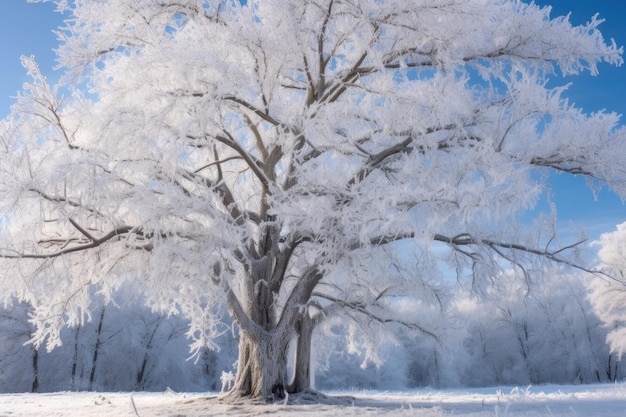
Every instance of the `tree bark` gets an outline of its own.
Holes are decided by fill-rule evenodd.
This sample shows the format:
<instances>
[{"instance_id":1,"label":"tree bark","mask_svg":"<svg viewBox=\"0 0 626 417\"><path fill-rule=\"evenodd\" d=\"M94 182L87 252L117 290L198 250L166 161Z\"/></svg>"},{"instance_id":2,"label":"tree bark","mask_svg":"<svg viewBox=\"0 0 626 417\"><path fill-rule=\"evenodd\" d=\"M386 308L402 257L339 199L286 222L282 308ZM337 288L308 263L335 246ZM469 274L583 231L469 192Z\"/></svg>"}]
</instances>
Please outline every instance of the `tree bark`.
<instances>
[{"instance_id":1,"label":"tree bark","mask_svg":"<svg viewBox=\"0 0 626 417\"><path fill-rule=\"evenodd\" d=\"M101 340L103 323L106 309L106 304L102 307L98 325L93 355L90 376L89 380L88 391L92 391L96 375L97 364L98 360L98 356L102 341Z\"/></svg>"},{"instance_id":2,"label":"tree bark","mask_svg":"<svg viewBox=\"0 0 626 417\"><path fill-rule=\"evenodd\" d=\"M73 354L71 372L71 390L74 391L76 390L76 378L78 358L78 346L80 326L77 326L74 335L74 341Z\"/></svg>"},{"instance_id":3,"label":"tree bark","mask_svg":"<svg viewBox=\"0 0 626 417\"><path fill-rule=\"evenodd\" d=\"M284 398L287 386L286 381L287 350L288 344L282 332L274 331L261 334L253 334L241 329L239 337L239 351L237 373L233 388L228 395L232 397L248 397L268 401Z\"/></svg>"},{"instance_id":4,"label":"tree bark","mask_svg":"<svg viewBox=\"0 0 626 417\"><path fill-rule=\"evenodd\" d=\"M293 378L289 387L289 393L296 393L311 390L312 386L312 376L311 372L312 366L312 337L315 326L320 322L305 312L300 319L298 327L298 335L296 343L294 371Z\"/></svg>"},{"instance_id":5,"label":"tree bark","mask_svg":"<svg viewBox=\"0 0 626 417\"><path fill-rule=\"evenodd\" d=\"M286 393L300 392L304 387L310 387L310 348L312 328L302 332L303 337L298 337L299 327L306 316L308 321L307 305L313 290L322 276L316 267L310 267L302 275L287 298L282 309L277 310L276 298L284 278L284 271L276 268L278 256L267 256L250 263L249 269L250 283L242 295L246 297L244 303L239 303L231 291L230 296L230 308L240 328L239 341L239 355L237 365L237 373L233 387L227 396L231 398L251 398L264 401L271 401L285 397ZM301 369L296 369L294 375L300 385L291 385L287 373L289 346L296 337L299 345L296 367L305 366ZM280 253L277 249L271 253ZM313 326L312 322L304 326Z\"/></svg>"},{"instance_id":6,"label":"tree bark","mask_svg":"<svg viewBox=\"0 0 626 417\"><path fill-rule=\"evenodd\" d=\"M31 391L32 393L38 392L39 388L39 348L34 346L33 351L33 358L32 362L33 370L33 378L32 382Z\"/></svg>"},{"instance_id":7,"label":"tree bark","mask_svg":"<svg viewBox=\"0 0 626 417\"><path fill-rule=\"evenodd\" d=\"M151 353L153 341L156 333L160 326L163 321L163 318L158 318L150 335L147 342L144 353L142 362L136 378L136 389L143 391L145 380L144 382L146 367Z\"/></svg>"}]
</instances>

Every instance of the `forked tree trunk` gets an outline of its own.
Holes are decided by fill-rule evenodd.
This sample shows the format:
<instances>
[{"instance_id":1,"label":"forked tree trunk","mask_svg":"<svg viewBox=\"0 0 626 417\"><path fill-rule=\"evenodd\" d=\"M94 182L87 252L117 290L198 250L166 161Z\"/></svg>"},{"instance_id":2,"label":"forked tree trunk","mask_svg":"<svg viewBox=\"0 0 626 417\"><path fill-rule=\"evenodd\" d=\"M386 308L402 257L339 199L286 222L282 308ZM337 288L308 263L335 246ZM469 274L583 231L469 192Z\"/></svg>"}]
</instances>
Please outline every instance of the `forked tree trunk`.
<instances>
[{"instance_id":1,"label":"forked tree trunk","mask_svg":"<svg viewBox=\"0 0 626 417\"><path fill-rule=\"evenodd\" d=\"M260 336L253 336L242 330L239 336L239 350L237 374L233 388L228 395L232 398L248 397L265 401L271 401L284 398L286 393L292 394L305 392L311 390L311 369L312 337L313 331L317 322L306 314L300 320L297 327L281 333L277 330L265 333ZM295 354L293 374L291 379L287 372L288 365L291 361L289 356L289 345L294 335L298 336L295 340L296 346L292 353Z\"/></svg>"},{"instance_id":2,"label":"forked tree trunk","mask_svg":"<svg viewBox=\"0 0 626 417\"><path fill-rule=\"evenodd\" d=\"M230 307L240 327L237 373L233 387L227 396L231 398L239 398L243 397L266 401L284 398L287 392L291 393L310 387L310 346L312 329L307 328L304 332L299 332L303 317L302 306L306 305L315 286L322 276L314 266L304 273L297 285L293 289L280 313L276 314L275 297L280 288L271 283L282 282L282 273L279 272L280 279L272 279L277 263L273 257L267 257L252 264L250 274L255 285L251 285L243 294L246 298L245 307L238 303L233 295ZM298 340L297 354L295 375L298 384L290 384L287 370L289 345L299 333L304 334Z\"/></svg>"},{"instance_id":3,"label":"forked tree trunk","mask_svg":"<svg viewBox=\"0 0 626 417\"><path fill-rule=\"evenodd\" d=\"M258 285L251 285L244 294L247 298L246 304L248 311L244 313L248 319L238 323L240 327L237 372L234 384L228 396L232 398L245 397L268 401L284 397L286 385L285 379L286 369L287 342L285 336L285 326L281 326L282 331L277 330L277 320L274 314L272 290L263 284L269 282L273 271L272 264L267 257L251 265L251 276Z\"/></svg>"}]
</instances>

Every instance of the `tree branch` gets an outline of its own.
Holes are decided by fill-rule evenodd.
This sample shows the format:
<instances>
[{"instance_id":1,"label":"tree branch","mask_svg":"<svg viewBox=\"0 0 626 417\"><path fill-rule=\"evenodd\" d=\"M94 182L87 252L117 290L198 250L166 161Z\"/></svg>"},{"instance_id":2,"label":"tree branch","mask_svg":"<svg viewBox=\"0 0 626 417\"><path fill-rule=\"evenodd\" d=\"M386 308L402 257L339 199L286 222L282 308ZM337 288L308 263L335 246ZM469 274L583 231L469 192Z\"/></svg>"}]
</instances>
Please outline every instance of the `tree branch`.
<instances>
[{"instance_id":1,"label":"tree branch","mask_svg":"<svg viewBox=\"0 0 626 417\"><path fill-rule=\"evenodd\" d=\"M414 139L412 137L408 137L400 142L370 157L370 161L348 182L348 189L358 182L361 182L366 177L375 169L382 164L383 161L392 156L401 153L408 153L412 150L408 147Z\"/></svg>"},{"instance_id":2,"label":"tree branch","mask_svg":"<svg viewBox=\"0 0 626 417\"><path fill-rule=\"evenodd\" d=\"M584 243L587 240L582 240L570 245L551 251L546 248L539 249L524 245L513 243L496 241L491 239L479 238L475 238L466 232L453 237L449 237L439 234L433 235L433 240L446 243L454 248L458 246L479 245L485 246L490 248L502 256L500 249L506 249L523 252L543 257L557 263L560 263L594 275L607 275L600 271L589 269L564 258L557 256L564 251L574 248ZM509 260L508 256L503 258Z\"/></svg>"},{"instance_id":3,"label":"tree branch","mask_svg":"<svg viewBox=\"0 0 626 417\"><path fill-rule=\"evenodd\" d=\"M220 181L222 177L221 174L221 164L232 160L242 160L243 158L239 156L231 156L233 157L228 157L221 160L217 160L215 161L202 166L199 168L193 171L196 174L203 170L211 167L217 165L220 179Z\"/></svg>"},{"instance_id":4,"label":"tree branch","mask_svg":"<svg viewBox=\"0 0 626 417\"><path fill-rule=\"evenodd\" d=\"M227 297L228 305L230 311L239 326L246 331L253 335L259 336L260 335L266 335L269 333L264 328L253 321L246 313L237 297L230 286L222 279L222 284Z\"/></svg>"},{"instance_id":5,"label":"tree branch","mask_svg":"<svg viewBox=\"0 0 626 417\"><path fill-rule=\"evenodd\" d=\"M259 166L259 161L244 149L233 137L228 131L223 131L226 136L216 135L215 137L217 140L226 145L235 151L246 161L247 165L254 173L268 193L270 192L269 187L271 181L270 180L265 173Z\"/></svg>"},{"instance_id":6,"label":"tree branch","mask_svg":"<svg viewBox=\"0 0 626 417\"><path fill-rule=\"evenodd\" d=\"M69 247L50 253L13 253L15 254L0 253L0 258L11 259L52 259L63 255L95 248L100 246L109 241L129 233L133 231L134 228L130 226L122 226L115 229L100 238L95 238L88 233L74 221L70 220L71 223L84 235L92 241L90 243Z\"/></svg>"},{"instance_id":7,"label":"tree branch","mask_svg":"<svg viewBox=\"0 0 626 417\"><path fill-rule=\"evenodd\" d=\"M287 126L271 116L264 111L258 108L252 104L247 101L242 99L235 96L226 96L221 98L226 101L231 101L238 104L251 111L265 121L275 126L280 126L288 129L288 126ZM203 93L194 93L194 96L196 96Z\"/></svg>"},{"instance_id":8,"label":"tree branch","mask_svg":"<svg viewBox=\"0 0 626 417\"><path fill-rule=\"evenodd\" d=\"M383 318L368 310L363 304L355 302L349 302L326 294L315 292L311 296L324 299L331 302L344 309L348 309L356 312L382 324L395 323L414 330L417 330L426 335L431 337L437 341L439 341L438 336L434 333L415 323L411 323L393 318Z\"/></svg>"},{"instance_id":9,"label":"tree branch","mask_svg":"<svg viewBox=\"0 0 626 417\"><path fill-rule=\"evenodd\" d=\"M560 159L555 159L540 157L533 157L530 162L531 165L545 167L568 173L575 175L583 175L591 177L595 177L592 172L583 168L579 161L566 160ZM568 163L573 165L571 166L567 166ZM576 163L576 165L572 164Z\"/></svg>"},{"instance_id":10,"label":"tree branch","mask_svg":"<svg viewBox=\"0 0 626 417\"><path fill-rule=\"evenodd\" d=\"M291 312L307 302L311 297L313 291L323 276L316 265L310 267L302 274L286 300L280 319L278 321L277 327L288 325L288 317L291 317Z\"/></svg>"}]
</instances>

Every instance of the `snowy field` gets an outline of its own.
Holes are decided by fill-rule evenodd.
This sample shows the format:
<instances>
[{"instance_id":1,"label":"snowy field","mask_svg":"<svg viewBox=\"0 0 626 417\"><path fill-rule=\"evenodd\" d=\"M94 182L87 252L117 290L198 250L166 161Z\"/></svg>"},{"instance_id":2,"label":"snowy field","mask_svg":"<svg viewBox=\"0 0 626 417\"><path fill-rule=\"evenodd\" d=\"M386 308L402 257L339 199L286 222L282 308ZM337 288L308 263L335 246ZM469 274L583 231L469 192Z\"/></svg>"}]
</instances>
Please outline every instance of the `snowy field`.
<instances>
[{"instance_id":1,"label":"snowy field","mask_svg":"<svg viewBox=\"0 0 626 417\"><path fill-rule=\"evenodd\" d=\"M423 389L409 392L349 392L333 393L333 397L325 404L285 403L267 405L223 404L217 398L195 393L86 393L6 394L0 395L0 417L28 416L33 417L67 416L132 417L164 416L173 417L276 415L274 416L410 416L439 417L456 416L489 417L573 416L582 417L600 416L605 417L626 417L626 383L612 384L568 386L551 385L520 388L500 387L476 389L438 390Z\"/></svg>"}]
</instances>

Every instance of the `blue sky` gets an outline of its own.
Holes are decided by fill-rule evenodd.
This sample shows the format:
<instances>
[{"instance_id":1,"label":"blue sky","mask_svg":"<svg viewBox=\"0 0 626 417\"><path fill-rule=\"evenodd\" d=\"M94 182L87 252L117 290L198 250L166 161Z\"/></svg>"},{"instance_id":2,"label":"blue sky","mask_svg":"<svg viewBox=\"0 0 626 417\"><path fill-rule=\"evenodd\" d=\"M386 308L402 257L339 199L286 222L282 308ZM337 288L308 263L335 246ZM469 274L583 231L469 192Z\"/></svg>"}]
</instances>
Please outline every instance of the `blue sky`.
<instances>
[{"instance_id":1,"label":"blue sky","mask_svg":"<svg viewBox=\"0 0 626 417\"><path fill-rule=\"evenodd\" d=\"M572 224L585 225L592 238L598 237L599 233L614 230L616 224L626 221L626 206L622 203L620 198L605 188L597 194L597 202L582 178L573 178L569 175L558 175L551 180L555 203L556 202L558 210L559 223L564 229ZM594 77L588 74L554 79L555 84L573 83L567 93L569 100L589 113L604 109L626 115L626 65L616 67L605 64L599 67L599 75ZM552 5L552 17L571 13L570 20L573 24L585 24L594 14L599 13L600 17L607 20L599 27L606 40L613 38L619 46L626 46L626 0L535 0L536 5ZM622 122L626 124L626 117L622 116Z\"/></svg>"},{"instance_id":2,"label":"blue sky","mask_svg":"<svg viewBox=\"0 0 626 417\"><path fill-rule=\"evenodd\" d=\"M52 84L59 76L53 69L55 65L53 48L58 44L52 30L62 24L63 16L54 12L54 6L49 3L30 4L23 0L1 0L4 18L0 30L0 118L7 116L13 97L27 79L26 75L20 64L20 55L34 55ZM602 232L613 230L616 224L626 221L626 208L618 197L605 189L597 193L598 201L594 200L593 194L586 186L582 178L572 178L568 175L559 175L551 180L553 199L558 205L560 227L565 228L572 224L585 225L594 239ZM567 94L571 101L588 112L605 109L626 115L626 65L618 68L602 64L599 77L587 75L565 78L557 78L553 81L558 84L574 82ZM571 21L575 24L584 24L596 13L607 20L600 27L606 39L614 38L618 45L626 45L626 0L535 0L538 5L553 5L553 16L571 13Z\"/></svg>"}]
</instances>

